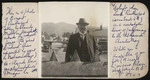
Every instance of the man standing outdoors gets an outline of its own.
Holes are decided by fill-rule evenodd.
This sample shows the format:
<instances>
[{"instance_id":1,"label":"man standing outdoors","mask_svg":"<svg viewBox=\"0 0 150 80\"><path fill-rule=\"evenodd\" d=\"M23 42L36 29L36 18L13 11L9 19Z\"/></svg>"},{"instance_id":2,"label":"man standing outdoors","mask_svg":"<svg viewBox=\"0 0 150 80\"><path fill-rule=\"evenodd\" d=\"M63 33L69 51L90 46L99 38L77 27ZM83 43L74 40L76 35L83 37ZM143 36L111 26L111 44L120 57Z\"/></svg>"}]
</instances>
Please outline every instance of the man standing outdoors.
<instances>
[{"instance_id":1,"label":"man standing outdoors","mask_svg":"<svg viewBox=\"0 0 150 80\"><path fill-rule=\"evenodd\" d=\"M97 49L96 44L94 37L87 32L87 25L89 25L84 18L80 18L78 23L76 23L78 26L79 32L71 35L69 39L66 52L65 61L66 62L70 62L73 57L74 52L76 51L78 54L81 61L82 62L93 62L100 61L98 54L96 50Z\"/></svg>"}]
</instances>

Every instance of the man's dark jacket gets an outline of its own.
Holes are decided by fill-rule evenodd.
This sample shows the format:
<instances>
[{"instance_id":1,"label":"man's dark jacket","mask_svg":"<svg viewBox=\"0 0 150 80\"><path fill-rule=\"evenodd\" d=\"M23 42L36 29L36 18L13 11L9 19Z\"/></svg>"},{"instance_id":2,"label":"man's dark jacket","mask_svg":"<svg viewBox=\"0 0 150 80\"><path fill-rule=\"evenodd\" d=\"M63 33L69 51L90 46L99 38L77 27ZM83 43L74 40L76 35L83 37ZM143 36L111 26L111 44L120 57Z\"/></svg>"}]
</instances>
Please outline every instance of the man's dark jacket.
<instances>
[{"instance_id":1,"label":"man's dark jacket","mask_svg":"<svg viewBox=\"0 0 150 80\"><path fill-rule=\"evenodd\" d=\"M79 50L81 47L81 39L80 41L81 38L79 33L75 33L77 34L72 34L69 39L66 52L65 61L66 62L72 61L71 60L75 51L76 50L79 56L81 55L79 51L81 50ZM97 49L95 40L93 36L88 33L85 34L85 35L87 46L88 54L86 55L89 55L91 60L91 62L100 61L98 54L96 49ZM82 58L84 58L83 56Z\"/></svg>"}]
</instances>

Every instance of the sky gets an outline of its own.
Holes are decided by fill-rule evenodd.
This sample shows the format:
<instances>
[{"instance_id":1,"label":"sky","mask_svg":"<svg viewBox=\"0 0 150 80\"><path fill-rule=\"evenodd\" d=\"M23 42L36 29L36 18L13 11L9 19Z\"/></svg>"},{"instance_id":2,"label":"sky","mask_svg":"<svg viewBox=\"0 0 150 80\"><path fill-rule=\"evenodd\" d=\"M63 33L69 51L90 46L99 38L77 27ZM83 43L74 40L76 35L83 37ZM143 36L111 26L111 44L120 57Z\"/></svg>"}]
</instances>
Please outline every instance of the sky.
<instances>
[{"instance_id":1,"label":"sky","mask_svg":"<svg viewBox=\"0 0 150 80\"><path fill-rule=\"evenodd\" d=\"M104 25L102 26L107 27L111 24L109 23L110 21L110 17L109 13L110 15L109 9L110 7L108 2L40 2L39 4L39 8L40 24L44 22L51 22L56 23L63 22L76 25L77 22L79 22L79 18L85 18L85 19L89 24L91 26L97 26Z\"/></svg>"}]
</instances>

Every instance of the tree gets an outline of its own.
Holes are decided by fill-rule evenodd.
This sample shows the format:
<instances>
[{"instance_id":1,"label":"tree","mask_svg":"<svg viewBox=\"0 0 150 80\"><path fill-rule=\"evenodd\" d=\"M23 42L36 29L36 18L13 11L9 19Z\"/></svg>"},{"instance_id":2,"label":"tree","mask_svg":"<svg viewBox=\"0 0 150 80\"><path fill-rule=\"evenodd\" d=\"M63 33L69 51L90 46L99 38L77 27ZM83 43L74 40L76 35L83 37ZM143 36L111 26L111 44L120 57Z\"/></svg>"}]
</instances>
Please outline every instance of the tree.
<instances>
[{"instance_id":1,"label":"tree","mask_svg":"<svg viewBox=\"0 0 150 80\"><path fill-rule=\"evenodd\" d=\"M56 37L56 35L57 34L54 33L50 34L50 37Z\"/></svg>"},{"instance_id":2,"label":"tree","mask_svg":"<svg viewBox=\"0 0 150 80\"><path fill-rule=\"evenodd\" d=\"M66 37L69 38L72 33L68 32L64 32L62 36L62 37Z\"/></svg>"}]
</instances>

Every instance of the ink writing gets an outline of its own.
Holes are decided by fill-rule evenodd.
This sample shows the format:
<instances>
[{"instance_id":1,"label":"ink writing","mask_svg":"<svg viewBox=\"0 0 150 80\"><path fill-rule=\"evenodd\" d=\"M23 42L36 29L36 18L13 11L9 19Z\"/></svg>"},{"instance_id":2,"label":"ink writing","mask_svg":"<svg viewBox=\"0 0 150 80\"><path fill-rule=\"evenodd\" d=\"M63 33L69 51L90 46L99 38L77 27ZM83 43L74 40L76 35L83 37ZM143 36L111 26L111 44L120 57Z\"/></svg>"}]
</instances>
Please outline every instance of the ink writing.
<instances>
[{"instance_id":1,"label":"ink writing","mask_svg":"<svg viewBox=\"0 0 150 80\"><path fill-rule=\"evenodd\" d=\"M119 77L136 77L134 76L140 77L141 75L140 71L144 70L147 66L143 61L141 61L145 54L146 54L145 50L140 50L141 46L139 45L143 44L142 41L143 43L142 39L143 41L145 36L146 37L147 30L143 27L146 27L142 24L144 24L143 20L144 20L143 16L144 17L146 13L144 11L140 11L140 9L135 6L137 5L133 4L129 4L113 3L111 4L112 10L112 15L111 22L112 20L111 33L111 40L112 40L114 45L112 45L113 47L111 54L112 54L111 59L111 72Z\"/></svg>"},{"instance_id":2,"label":"ink writing","mask_svg":"<svg viewBox=\"0 0 150 80\"><path fill-rule=\"evenodd\" d=\"M36 11L32 8L24 8L17 10L12 6L8 6L4 8L6 12L3 13L3 28L2 32L3 38L3 49L2 47L3 53L3 58L2 56L3 62L3 70L2 74L5 76L9 76L16 77L25 74L33 73L37 72L37 58L38 52L37 47L35 47L36 42L36 38L38 31L37 27L31 22L35 19L34 18L30 18L35 15Z\"/></svg>"}]
</instances>

